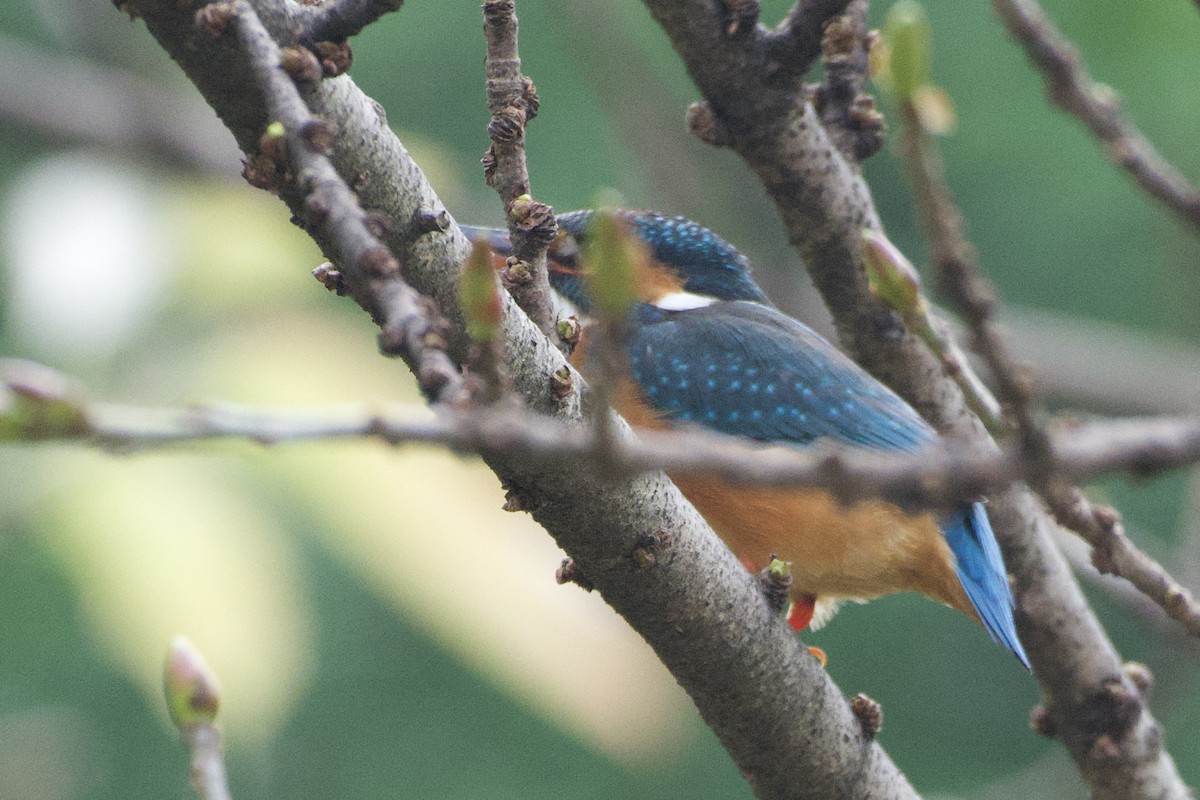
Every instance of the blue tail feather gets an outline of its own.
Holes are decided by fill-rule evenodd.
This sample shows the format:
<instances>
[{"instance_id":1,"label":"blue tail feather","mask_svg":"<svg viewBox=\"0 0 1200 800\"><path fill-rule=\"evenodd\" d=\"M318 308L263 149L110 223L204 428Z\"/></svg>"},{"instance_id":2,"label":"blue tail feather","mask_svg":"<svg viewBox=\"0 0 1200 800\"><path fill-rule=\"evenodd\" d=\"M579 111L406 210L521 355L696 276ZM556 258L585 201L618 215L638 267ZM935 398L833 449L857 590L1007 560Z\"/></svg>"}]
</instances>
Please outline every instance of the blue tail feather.
<instances>
[{"instance_id":1,"label":"blue tail feather","mask_svg":"<svg viewBox=\"0 0 1200 800\"><path fill-rule=\"evenodd\" d=\"M989 635L1012 652L1027 669L1032 668L1017 635L1013 614L1014 604L1000 552L982 503L976 502L960 509L943 522L943 531L957 562L957 574L966 593Z\"/></svg>"}]
</instances>

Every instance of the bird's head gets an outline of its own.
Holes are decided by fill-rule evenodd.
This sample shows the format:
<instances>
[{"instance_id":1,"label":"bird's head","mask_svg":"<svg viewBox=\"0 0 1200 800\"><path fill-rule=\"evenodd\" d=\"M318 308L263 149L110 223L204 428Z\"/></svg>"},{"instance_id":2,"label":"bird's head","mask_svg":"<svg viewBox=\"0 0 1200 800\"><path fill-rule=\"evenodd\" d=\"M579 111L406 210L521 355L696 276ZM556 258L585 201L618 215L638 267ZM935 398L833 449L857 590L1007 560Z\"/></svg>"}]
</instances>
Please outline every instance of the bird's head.
<instances>
[{"instance_id":1,"label":"bird's head","mask_svg":"<svg viewBox=\"0 0 1200 800\"><path fill-rule=\"evenodd\" d=\"M616 220L646 247L649 257L640 263L635 279L638 301L666 310L684 310L704 306L719 300L745 300L771 305L769 300L752 278L748 260L731 245L710 230L682 217L667 217L655 212L622 209L615 212ZM549 278L553 287L586 314L590 309L586 282L581 271L580 251L587 246L590 227L596 212L583 210L558 215L559 235L550 248Z\"/></svg>"},{"instance_id":2,"label":"bird's head","mask_svg":"<svg viewBox=\"0 0 1200 800\"><path fill-rule=\"evenodd\" d=\"M679 217L667 217L655 212L623 209L615 211L616 220L646 246L649 257L639 264L635 290L639 301L671 312L706 306L718 300L745 300L767 305L772 304L752 278L748 259L720 236L692 221ZM595 210L581 210L558 215L559 234L548 250L549 279L553 288L584 314L592 311L581 253L587 246ZM484 237L498 255L505 256L512 253L507 231L463 227L471 238Z\"/></svg>"}]
</instances>

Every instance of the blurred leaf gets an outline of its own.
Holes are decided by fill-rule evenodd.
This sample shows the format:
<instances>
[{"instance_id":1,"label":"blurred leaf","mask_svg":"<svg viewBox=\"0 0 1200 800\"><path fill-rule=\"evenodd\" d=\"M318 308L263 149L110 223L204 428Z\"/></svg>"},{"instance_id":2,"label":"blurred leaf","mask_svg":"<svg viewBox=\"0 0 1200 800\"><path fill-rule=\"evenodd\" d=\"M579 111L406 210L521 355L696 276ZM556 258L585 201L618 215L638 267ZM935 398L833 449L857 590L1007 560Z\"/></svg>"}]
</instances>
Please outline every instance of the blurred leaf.
<instances>
[{"instance_id":1,"label":"blurred leaf","mask_svg":"<svg viewBox=\"0 0 1200 800\"><path fill-rule=\"evenodd\" d=\"M929 20L923 6L914 0L898 0L888 12L885 30L888 45L889 61L887 73L890 77L892 87L901 101L910 101L918 88L928 83L931 70L931 34Z\"/></svg>"},{"instance_id":2,"label":"blurred leaf","mask_svg":"<svg viewBox=\"0 0 1200 800\"><path fill-rule=\"evenodd\" d=\"M957 125L957 118L952 100L946 91L935 85L925 84L915 90L912 97L912 104L918 115L922 129L929 134L943 136L953 133Z\"/></svg>"},{"instance_id":3,"label":"blurred leaf","mask_svg":"<svg viewBox=\"0 0 1200 800\"><path fill-rule=\"evenodd\" d=\"M476 342L493 342L499 330L501 313L500 290L492 263L492 253L487 243L478 241L473 243L471 253L460 276L460 296L468 334Z\"/></svg>"}]
</instances>

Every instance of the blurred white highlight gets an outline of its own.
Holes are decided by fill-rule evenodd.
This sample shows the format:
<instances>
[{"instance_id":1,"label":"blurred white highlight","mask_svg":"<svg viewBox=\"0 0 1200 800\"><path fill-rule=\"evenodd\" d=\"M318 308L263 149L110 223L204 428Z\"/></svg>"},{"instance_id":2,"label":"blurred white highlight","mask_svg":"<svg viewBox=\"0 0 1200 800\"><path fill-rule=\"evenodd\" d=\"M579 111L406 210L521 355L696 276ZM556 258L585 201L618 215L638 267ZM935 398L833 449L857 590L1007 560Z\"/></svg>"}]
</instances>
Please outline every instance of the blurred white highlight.
<instances>
[{"instance_id":1,"label":"blurred white highlight","mask_svg":"<svg viewBox=\"0 0 1200 800\"><path fill-rule=\"evenodd\" d=\"M8 312L16 339L28 355L61 363L108 357L121 346L161 301L178 261L170 256L162 213L164 193L132 165L84 152L74 152L40 161L16 181L0 210L0 260L11 288Z\"/></svg>"}]
</instances>

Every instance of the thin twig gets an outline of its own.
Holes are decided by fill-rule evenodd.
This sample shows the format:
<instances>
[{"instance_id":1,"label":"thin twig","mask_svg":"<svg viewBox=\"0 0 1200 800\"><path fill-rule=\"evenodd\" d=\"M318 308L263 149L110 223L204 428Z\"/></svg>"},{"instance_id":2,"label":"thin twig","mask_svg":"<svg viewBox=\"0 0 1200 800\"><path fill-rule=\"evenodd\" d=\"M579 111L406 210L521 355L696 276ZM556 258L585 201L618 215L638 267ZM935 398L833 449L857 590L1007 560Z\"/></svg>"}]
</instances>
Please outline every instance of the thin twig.
<instances>
[{"instance_id":1,"label":"thin twig","mask_svg":"<svg viewBox=\"0 0 1200 800\"><path fill-rule=\"evenodd\" d=\"M191 769L192 783L200 800L231 800L225 768L223 746L219 730L214 725L199 725L185 730L183 734L191 755Z\"/></svg>"},{"instance_id":2,"label":"thin twig","mask_svg":"<svg viewBox=\"0 0 1200 800\"><path fill-rule=\"evenodd\" d=\"M1031 467L1024 480L1042 496L1059 522L1080 534L1093 548L1093 562L1099 571L1121 576L1153 600L1194 635L1200 636L1200 603L1160 565L1133 545L1125 534L1117 513L1111 508L1094 506L1061 470L1059 456L1049 434L1037 414L1032 380L1025 368L1018 366L1007 340L995 322L995 289L980 271L976 251L965 236L963 219L945 179L942 161L933 139L924 131L912 102L900 103L905 147L915 192L943 290L947 292L962 311L976 347L991 369L997 392L1015 426L1023 461Z\"/></svg>"},{"instance_id":3,"label":"thin twig","mask_svg":"<svg viewBox=\"0 0 1200 800\"><path fill-rule=\"evenodd\" d=\"M1107 155L1112 161L1130 173L1139 186L1192 226L1200 230L1200 190L1172 165L1164 159L1128 117L1114 90L1091 79L1074 45L1065 39L1035 0L992 0L992 5L1011 34L1024 49L1029 59L1045 76L1049 100L1080 120L1102 144Z\"/></svg>"},{"instance_id":4,"label":"thin twig","mask_svg":"<svg viewBox=\"0 0 1200 800\"><path fill-rule=\"evenodd\" d=\"M264 445L368 437L391 445L419 443L443 445L462 452L519 454L552 463L593 463L602 455L606 472L624 474L662 469L674 475L709 475L745 485L830 488L847 503L882 496L912 506L946 506L1026 478L1041 465L1029 462L1020 449L968 452L942 443L916 454L886 453L830 443L808 448L769 446L704 430L640 431L637 439L610 435L603 454L596 453L595 435L586 429L516 407L457 410L443 407L431 418L423 406L398 405L375 409L361 405L292 409L276 409L228 403L182 407L140 407L84 402L75 383L56 372L27 362L4 361L0 397L0 440L14 442L53 440L79 441L122 453L215 439L244 439ZM1141 477L1200 462L1200 417L1115 420L1063 426L1050 434L1061 475L1080 481L1119 471Z\"/></svg>"},{"instance_id":5,"label":"thin twig","mask_svg":"<svg viewBox=\"0 0 1200 800\"><path fill-rule=\"evenodd\" d=\"M526 125L537 113L540 103L533 82L522 74L518 46L518 23L515 11L515 0L486 0L483 7L487 48L485 61L487 100L492 117L487 130L492 143L484 157L485 180L496 189L502 200L513 245L513 255L504 272L505 284L516 301L553 343L559 344L552 312L547 267L547 248L557 234L557 224L551 207L530 197L530 183L525 148Z\"/></svg>"},{"instance_id":6,"label":"thin twig","mask_svg":"<svg viewBox=\"0 0 1200 800\"><path fill-rule=\"evenodd\" d=\"M374 233L357 199L326 156L336 134L331 125L310 113L291 77L280 64L280 50L248 2L238 3L235 26L265 99L270 117L283 127L274 131L272 122L260 143L260 150L269 157L278 157L278 139L286 140L287 160L299 191L303 193L308 225L323 229L334 244L342 273L333 279L328 272L318 276L330 288L350 294L381 325L380 346L386 354L401 355L412 362L423 392L432 400L456 402L466 397L461 374L446 352L445 324L435 306L401 279L396 258Z\"/></svg>"},{"instance_id":7,"label":"thin twig","mask_svg":"<svg viewBox=\"0 0 1200 800\"><path fill-rule=\"evenodd\" d=\"M848 160L859 162L878 152L884 142L884 117L875 109L873 97L863 92L869 75L867 15L868 5L866 0L853 0L842 15L835 17L826 25L822 42L822 59L825 69L825 81L816 87L813 93L813 105L831 137Z\"/></svg>"}]
</instances>

